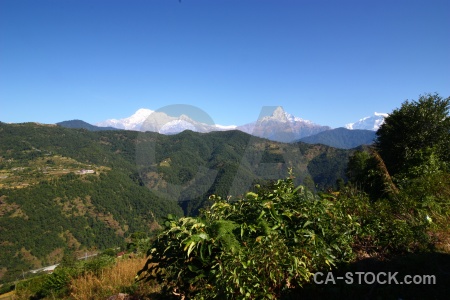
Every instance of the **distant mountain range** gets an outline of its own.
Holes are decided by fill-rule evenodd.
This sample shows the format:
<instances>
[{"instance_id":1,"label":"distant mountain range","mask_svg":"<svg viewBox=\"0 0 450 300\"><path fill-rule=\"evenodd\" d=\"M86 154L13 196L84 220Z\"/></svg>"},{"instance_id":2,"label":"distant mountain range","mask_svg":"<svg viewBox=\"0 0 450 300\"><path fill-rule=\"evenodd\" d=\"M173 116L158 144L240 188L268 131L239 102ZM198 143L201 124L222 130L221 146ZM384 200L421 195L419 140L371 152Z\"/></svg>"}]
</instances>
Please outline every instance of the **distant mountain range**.
<instances>
[{"instance_id":1,"label":"distant mountain range","mask_svg":"<svg viewBox=\"0 0 450 300\"><path fill-rule=\"evenodd\" d=\"M108 126L120 129L143 131L151 131L166 134L172 134L181 132L188 129L199 132L204 132L231 130L235 129L260 137L282 142L291 142L307 136L313 135L323 131L331 129L329 126L321 126L310 121L295 117L285 112L282 107L278 107L273 110L271 115L265 116L254 122L238 126L233 125L227 126L212 124L207 124L197 121L193 116L181 115L177 117L170 116L163 112L158 112L147 109L139 109L136 113L129 117L122 119L111 119L95 124L100 127Z\"/></svg>"},{"instance_id":2,"label":"distant mountain range","mask_svg":"<svg viewBox=\"0 0 450 300\"><path fill-rule=\"evenodd\" d=\"M92 131L121 129L126 130L157 132L163 134L176 134L186 130L204 133L215 131L238 130L259 137L280 142L288 142L301 141L314 144L322 144L339 148L348 149L372 143L375 137L375 132L383 122L387 114L375 112L373 116L363 118L356 122L347 124L344 128L333 129L328 126L322 126L292 115L284 111L282 107L276 107L270 115L265 116L254 122L238 126L233 125L227 126L215 124L208 124L198 121L194 117L183 114L176 116L171 116L164 112L147 109L139 109L132 116L121 119L109 119L92 125L80 120L76 120L61 122L57 124L63 127L74 128L84 128Z\"/></svg>"},{"instance_id":3,"label":"distant mountain range","mask_svg":"<svg viewBox=\"0 0 450 300\"><path fill-rule=\"evenodd\" d=\"M163 112L157 111L153 111L149 109L139 109L132 116L121 119L110 119L96 123L96 126L101 127L111 127L119 129L142 131L148 131L157 132L163 134L174 134L179 133L185 130L190 130L203 133L208 132L230 130L236 129L236 126L226 126L211 124L207 124L197 121L192 117L183 114L177 117L170 116Z\"/></svg>"}]
</instances>

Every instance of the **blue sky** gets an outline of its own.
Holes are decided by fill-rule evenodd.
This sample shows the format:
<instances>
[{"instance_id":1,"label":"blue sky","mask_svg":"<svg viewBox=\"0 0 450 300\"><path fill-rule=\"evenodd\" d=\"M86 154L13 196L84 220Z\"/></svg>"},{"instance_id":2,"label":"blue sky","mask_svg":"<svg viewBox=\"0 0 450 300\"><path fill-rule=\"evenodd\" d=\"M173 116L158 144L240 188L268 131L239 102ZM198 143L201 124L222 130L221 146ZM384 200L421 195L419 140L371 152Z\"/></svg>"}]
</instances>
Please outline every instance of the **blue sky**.
<instances>
[{"instance_id":1,"label":"blue sky","mask_svg":"<svg viewBox=\"0 0 450 300\"><path fill-rule=\"evenodd\" d=\"M51 123L78 118L93 123L107 119L128 117L140 108L159 109L167 105L180 104L194 105L209 114L215 123L224 125L249 123L256 120L263 106L283 106L287 112L322 125L338 127L377 112L390 112L407 99L417 99L420 94L437 92L444 97L450 96L450 1L384 0L369 1L270 0L144 0L41 0L37 1L0 0L0 122L33 122Z\"/></svg>"}]
</instances>

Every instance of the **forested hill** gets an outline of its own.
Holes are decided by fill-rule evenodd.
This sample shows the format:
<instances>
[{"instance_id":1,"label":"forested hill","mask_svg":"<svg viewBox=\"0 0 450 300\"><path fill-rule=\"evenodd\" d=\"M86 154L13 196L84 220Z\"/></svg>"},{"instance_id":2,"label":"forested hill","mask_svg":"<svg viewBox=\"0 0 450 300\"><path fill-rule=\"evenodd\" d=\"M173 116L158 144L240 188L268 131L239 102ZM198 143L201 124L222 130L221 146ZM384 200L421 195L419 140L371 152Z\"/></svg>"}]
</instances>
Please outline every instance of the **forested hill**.
<instances>
[{"instance_id":1,"label":"forested hill","mask_svg":"<svg viewBox=\"0 0 450 300\"><path fill-rule=\"evenodd\" d=\"M368 145L373 144L376 138L376 132L371 130L367 130L355 129L352 130L344 128L337 128L335 129L327 130L311 136L305 137L299 140L299 141L311 144L322 144L337 148L348 149L354 148L363 145Z\"/></svg>"},{"instance_id":2,"label":"forested hill","mask_svg":"<svg viewBox=\"0 0 450 300\"><path fill-rule=\"evenodd\" d=\"M67 128L77 128L86 129L92 131L97 131L116 130L121 130L116 128L110 127L101 127L93 125L90 124L81 120L70 120L68 121L64 121L56 123L56 125L61 126Z\"/></svg>"},{"instance_id":3,"label":"forested hill","mask_svg":"<svg viewBox=\"0 0 450 300\"><path fill-rule=\"evenodd\" d=\"M185 213L189 215L195 215L199 208L203 207L209 195L214 194L224 197L238 196L259 182L274 179L285 178L288 174L288 168L292 167L298 184L304 184L312 188L325 189L335 185L338 178L345 178L345 170L350 151L319 145L310 145L303 143L292 144L275 142L249 135L237 130L202 134L189 131L185 131L177 135L159 135L155 134L141 135L138 142L136 160L139 170L140 177L145 185L152 189L156 189L166 197L180 201Z\"/></svg>"},{"instance_id":4,"label":"forested hill","mask_svg":"<svg viewBox=\"0 0 450 300\"><path fill-rule=\"evenodd\" d=\"M103 249L122 245L125 238L134 232L141 231L149 232L157 227L157 222L169 213L182 215L182 211L175 201L169 201L156 195L144 186L140 185L136 174L134 160L134 141L137 133L102 132L102 134L81 130L68 129L60 127L29 123L25 124L0 124L0 276L0 280L10 280L22 270L29 270L59 262L67 248L81 252L87 249Z\"/></svg>"},{"instance_id":5,"label":"forested hill","mask_svg":"<svg viewBox=\"0 0 450 300\"><path fill-rule=\"evenodd\" d=\"M149 232L158 227L157 222L169 213L183 215L178 200L187 214L194 214L207 203L208 195L217 194L223 197L237 195L257 182L285 177L288 168L292 167L299 183L322 189L334 185L337 179L345 177L345 169L350 152L319 145L277 143L254 137L239 131L215 132L204 134L187 131L171 136L130 131L104 131L94 132L83 129L71 129L53 125L44 125L32 123L16 124L0 124L0 281L12 280L23 271L59 262L66 250L81 251L88 249L103 249L121 245L130 234L139 231Z\"/></svg>"}]
</instances>

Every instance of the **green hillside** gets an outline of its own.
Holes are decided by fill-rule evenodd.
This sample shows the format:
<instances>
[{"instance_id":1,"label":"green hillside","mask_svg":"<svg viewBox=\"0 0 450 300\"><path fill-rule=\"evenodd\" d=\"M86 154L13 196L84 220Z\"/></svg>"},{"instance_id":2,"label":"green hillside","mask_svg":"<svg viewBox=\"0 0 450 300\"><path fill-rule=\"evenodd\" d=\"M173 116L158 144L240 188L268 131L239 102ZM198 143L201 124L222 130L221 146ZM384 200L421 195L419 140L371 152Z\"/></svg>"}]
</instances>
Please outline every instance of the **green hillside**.
<instances>
[{"instance_id":1,"label":"green hillside","mask_svg":"<svg viewBox=\"0 0 450 300\"><path fill-rule=\"evenodd\" d=\"M286 177L291 167L297 178L297 183L302 183L313 189L317 188L321 190L334 186L339 178L345 178L345 170L350 151L319 145L310 145L302 143L291 144L275 142L255 137L236 130L237 131L215 132L204 134L187 131L174 135L167 136L149 133L139 135L136 151L136 161L139 171L140 177L145 185L167 198L179 201L187 215L196 215L199 208L205 206L208 198L212 194L224 197L238 197L255 184Z\"/></svg>"},{"instance_id":2,"label":"green hillside","mask_svg":"<svg viewBox=\"0 0 450 300\"><path fill-rule=\"evenodd\" d=\"M149 232L156 228L158 221L169 213L182 215L182 211L175 201L160 198L145 187L139 184L134 171L134 153L132 140L137 134L132 132L121 134L106 131L102 135L82 130L74 130L53 126L30 124L0 125L0 222L0 274L3 281L13 279L24 270L34 269L59 262L66 248L81 253L87 250L98 250L121 245L130 234L137 231Z\"/></svg>"},{"instance_id":3,"label":"green hillside","mask_svg":"<svg viewBox=\"0 0 450 300\"><path fill-rule=\"evenodd\" d=\"M373 144L376 137L375 131L369 130L360 130L356 129L352 130L344 128L337 128L335 129L327 130L311 136L305 137L299 140L299 141L311 144L322 144L327 145L333 147L345 149L349 149L357 147L361 145L368 145Z\"/></svg>"},{"instance_id":4,"label":"green hillside","mask_svg":"<svg viewBox=\"0 0 450 300\"><path fill-rule=\"evenodd\" d=\"M158 227L158 222L169 213L177 215L187 214L194 215L207 204L210 194L238 196L256 183L285 177L289 168L293 168L298 181L313 188L324 189L335 184L336 180L345 177L345 168L350 152L319 145L295 144L284 144L253 137L239 131L215 132L204 134L188 131L175 135L167 136L154 133L142 133L130 131L104 131L94 132L83 129L70 129L57 126L31 123L19 124L0 124L0 281L13 280L25 270L30 270L59 262L67 250L81 253L119 246L135 231L151 232Z\"/></svg>"},{"instance_id":5,"label":"green hillside","mask_svg":"<svg viewBox=\"0 0 450 300\"><path fill-rule=\"evenodd\" d=\"M110 127L101 127L93 125L90 124L81 120L70 120L66 121L58 122L56 125L67 128L76 128L80 129L80 128L89 130L90 131L97 131L116 130L121 130L116 128Z\"/></svg>"}]
</instances>

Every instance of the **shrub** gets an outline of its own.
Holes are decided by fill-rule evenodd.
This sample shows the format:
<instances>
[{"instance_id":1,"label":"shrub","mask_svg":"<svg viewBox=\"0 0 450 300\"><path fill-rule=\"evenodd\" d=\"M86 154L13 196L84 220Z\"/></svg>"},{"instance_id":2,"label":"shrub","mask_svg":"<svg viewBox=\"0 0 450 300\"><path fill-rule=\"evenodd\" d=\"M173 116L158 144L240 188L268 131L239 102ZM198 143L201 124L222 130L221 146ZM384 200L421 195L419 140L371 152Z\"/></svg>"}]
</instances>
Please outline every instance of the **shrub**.
<instances>
[{"instance_id":1,"label":"shrub","mask_svg":"<svg viewBox=\"0 0 450 300\"><path fill-rule=\"evenodd\" d=\"M198 218L182 218L177 220L172 215L166 219L162 233L157 237L148 253L149 257L143 269L139 272L140 280L156 279L167 293L179 294L191 298L260 298L270 299L280 296L283 290L300 286L310 279L312 272L324 269L329 269L334 265L351 260L354 256L352 250L353 238L358 228L357 222L349 215L345 215L343 210L326 195L318 196L301 187L295 188L292 178L274 182L269 188L258 187L255 193L249 192L240 200L232 202L213 196L214 203L209 209L203 210Z\"/></svg>"},{"instance_id":2,"label":"shrub","mask_svg":"<svg viewBox=\"0 0 450 300\"><path fill-rule=\"evenodd\" d=\"M423 205L417 205L416 201L409 195L402 191L393 198L389 199L379 199L373 202L368 195L363 192L358 191L351 187L347 187L339 193L336 201L345 214L351 215L360 225L356 233L353 246L353 249L357 255L361 257L372 256L381 256L406 253L423 250L427 250L431 246L428 231L431 229L432 225L430 216L436 216L432 212Z\"/></svg>"}]
</instances>

